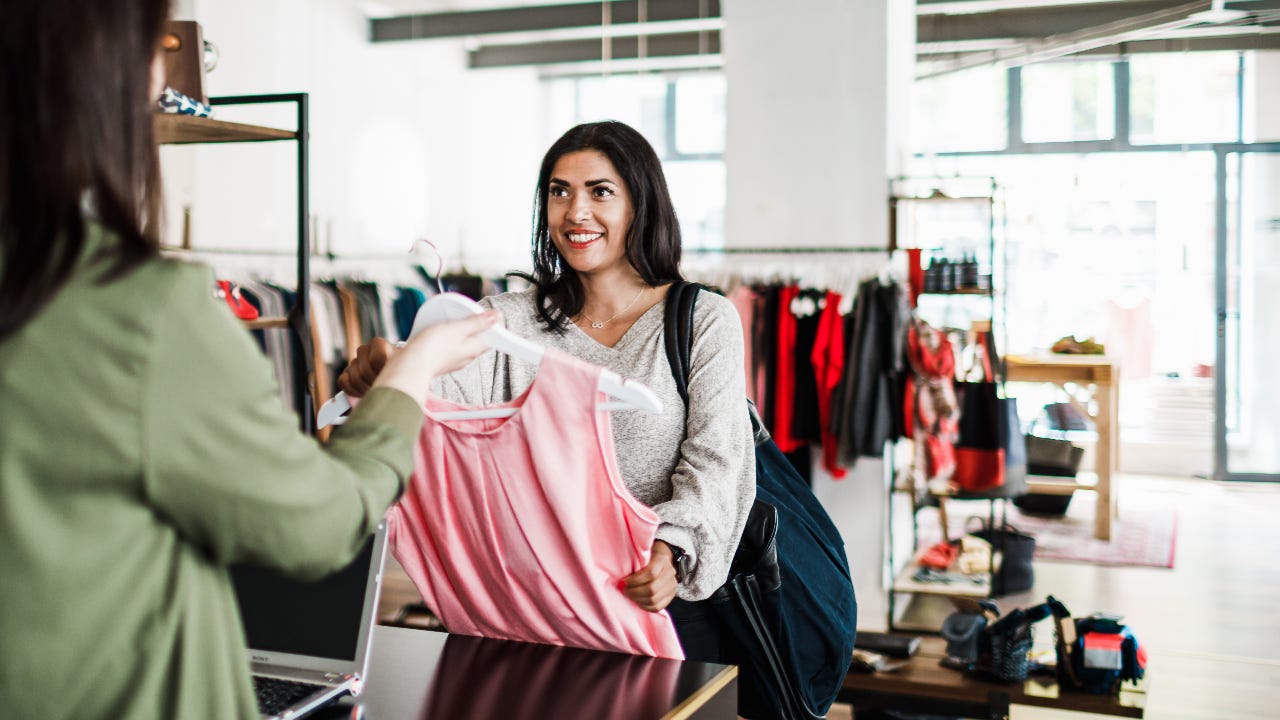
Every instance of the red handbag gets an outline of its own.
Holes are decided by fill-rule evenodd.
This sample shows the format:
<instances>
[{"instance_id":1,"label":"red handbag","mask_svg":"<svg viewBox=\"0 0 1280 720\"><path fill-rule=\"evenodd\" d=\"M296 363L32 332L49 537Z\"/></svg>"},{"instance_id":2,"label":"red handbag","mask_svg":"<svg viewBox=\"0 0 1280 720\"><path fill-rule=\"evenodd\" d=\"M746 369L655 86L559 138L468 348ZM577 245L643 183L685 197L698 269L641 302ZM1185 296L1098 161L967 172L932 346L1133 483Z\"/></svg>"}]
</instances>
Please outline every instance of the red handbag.
<instances>
[{"instance_id":1,"label":"red handbag","mask_svg":"<svg viewBox=\"0 0 1280 720\"><path fill-rule=\"evenodd\" d=\"M1004 485L1005 480L1006 454L1004 449L984 449L965 447L955 447L955 470L951 480L961 491L973 493L982 492Z\"/></svg>"},{"instance_id":2,"label":"red handbag","mask_svg":"<svg viewBox=\"0 0 1280 720\"><path fill-rule=\"evenodd\" d=\"M1001 383L996 370L997 364L992 340L988 332L982 339L983 381L955 383L960 411L958 439L955 446L955 471L950 481L960 491L970 493L985 493L1004 486L1012 478L1025 478L1026 457L1025 444L1014 398L1001 397Z\"/></svg>"}]
</instances>

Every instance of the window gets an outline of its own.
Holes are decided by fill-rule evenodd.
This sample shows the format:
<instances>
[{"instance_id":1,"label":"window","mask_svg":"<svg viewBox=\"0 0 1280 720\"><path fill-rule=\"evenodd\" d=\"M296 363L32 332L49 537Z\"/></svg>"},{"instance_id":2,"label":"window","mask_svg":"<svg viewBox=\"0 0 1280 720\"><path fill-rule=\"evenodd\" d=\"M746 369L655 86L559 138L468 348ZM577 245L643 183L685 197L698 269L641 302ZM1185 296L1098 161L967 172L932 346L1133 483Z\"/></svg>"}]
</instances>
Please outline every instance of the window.
<instances>
[{"instance_id":1,"label":"window","mask_svg":"<svg viewBox=\"0 0 1280 720\"><path fill-rule=\"evenodd\" d=\"M949 151L996 150L1006 147L1007 81L1006 70L993 66L985 66L924 79L913 84L911 119L918 149L926 152Z\"/></svg>"},{"instance_id":2,"label":"window","mask_svg":"<svg viewBox=\"0 0 1280 720\"><path fill-rule=\"evenodd\" d=\"M563 125L561 132L574 124L608 119L621 121L636 129L650 141L661 155L667 143L666 113L667 95L667 79L652 75L631 75L629 76L589 77L567 81L576 84L575 116Z\"/></svg>"},{"instance_id":3,"label":"window","mask_svg":"<svg viewBox=\"0 0 1280 720\"><path fill-rule=\"evenodd\" d=\"M554 137L575 124L613 118L632 126L649 140L662 161L686 247L722 247L726 182L723 154L725 139L725 80L722 73L693 73L670 76L650 74L556 79L547 82L548 118Z\"/></svg>"},{"instance_id":4,"label":"window","mask_svg":"<svg viewBox=\"0 0 1280 720\"><path fill-rule=\"evenodd\" d=\"M1167 144L1233 141L1237 139L1239 55L1234 52L1212 53L1203 52L1192 54L1138 54L1129 60L1131 93L1131 141L1135 144Z\"/></svg>"},{"instance_id":5,"label":"window","mask_svg":"<svg viewBox=\"0 0 1280 720\"><path fill-rule=\"evenodd\" d=\"M1021 72L1023 141L1029 143L1103 140L1113 138L1115 133L1115 109L1114 70L1111 62L1090 61L1036 64L1024 67Z\"/></svg>"},{"instance_id":6,"label":"window","mask_svg":"<svg viewBox=\"0 0 1280 720\"><path fill-rule=\"evenodd\" d=\"M721 155L724 149L726 120L725 115L725 102L726 84L723 74L680 77L674 81L675 98L674 102L675 120L675 152L680 155Z\"/></svg>"}]
</instances>

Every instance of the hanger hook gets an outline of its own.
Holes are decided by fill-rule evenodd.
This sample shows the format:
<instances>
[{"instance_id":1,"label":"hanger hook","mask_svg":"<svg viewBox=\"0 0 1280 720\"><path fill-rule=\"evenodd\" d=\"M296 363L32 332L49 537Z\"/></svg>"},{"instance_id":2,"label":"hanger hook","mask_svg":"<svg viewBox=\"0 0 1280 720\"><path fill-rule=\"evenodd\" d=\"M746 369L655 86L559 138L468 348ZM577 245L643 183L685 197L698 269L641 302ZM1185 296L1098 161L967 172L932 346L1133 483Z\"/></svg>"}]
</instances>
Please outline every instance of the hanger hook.
<instances>
[{"instance_id":1,"label":"hanger hook","mask_svg":"<svg viewBox=\"0 0 1280 720\"><path fill-rule=\"evenodd\" d=\"M419 243L427 245L432 251L436 258L437 262L436 272L433 275L439 293L443 294L445 292L442 284L441 277L444 268L443 255L435 244L431 241L425 238L418 238L413 241L409 250L410 255L414 254L417 249Z\"/></svg>"}]
</instances>

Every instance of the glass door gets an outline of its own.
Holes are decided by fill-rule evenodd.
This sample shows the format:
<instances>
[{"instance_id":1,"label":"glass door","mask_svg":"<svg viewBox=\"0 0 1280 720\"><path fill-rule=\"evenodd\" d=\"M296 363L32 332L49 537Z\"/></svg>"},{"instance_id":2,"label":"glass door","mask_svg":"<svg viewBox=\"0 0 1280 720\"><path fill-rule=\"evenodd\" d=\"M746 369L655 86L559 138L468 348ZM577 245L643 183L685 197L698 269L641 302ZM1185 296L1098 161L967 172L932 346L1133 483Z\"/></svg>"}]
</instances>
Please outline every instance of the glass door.
<instances>
[{"instance_id":1,"label":"glass door","mask_svg":"<svg viewBox=\"0 0 1280 720\"><path fill-rule=\"evenodd\" d=\"M1216 146L1216 294L1217 322L1215 381L1215 479L1280 482L1280 304L1280 143Z\"/></svg>"}]
</instances>

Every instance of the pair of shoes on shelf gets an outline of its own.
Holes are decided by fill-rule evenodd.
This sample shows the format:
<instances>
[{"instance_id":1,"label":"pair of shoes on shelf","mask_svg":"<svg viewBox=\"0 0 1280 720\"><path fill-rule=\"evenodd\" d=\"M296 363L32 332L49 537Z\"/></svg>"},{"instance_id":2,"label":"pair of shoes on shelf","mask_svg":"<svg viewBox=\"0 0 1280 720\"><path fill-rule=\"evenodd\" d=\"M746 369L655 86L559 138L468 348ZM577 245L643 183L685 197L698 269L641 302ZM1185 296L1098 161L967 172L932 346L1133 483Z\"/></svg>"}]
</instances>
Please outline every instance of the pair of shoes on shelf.
<instances>
[{"instance_id":1,"label":"pair of shoes on shelf","mask_svg":"<svg viewBox=\"0 0 1280 720\"><path fill-rule=\"evenodd\" d=\"M1091 337L1084 340L1077 340L1072 334L1061 338L1055 342L1051 348L1051 352L1058 354L1076 354L1099 355L1105 354L1105 346Z\"/></svg>"}]
</instances>

